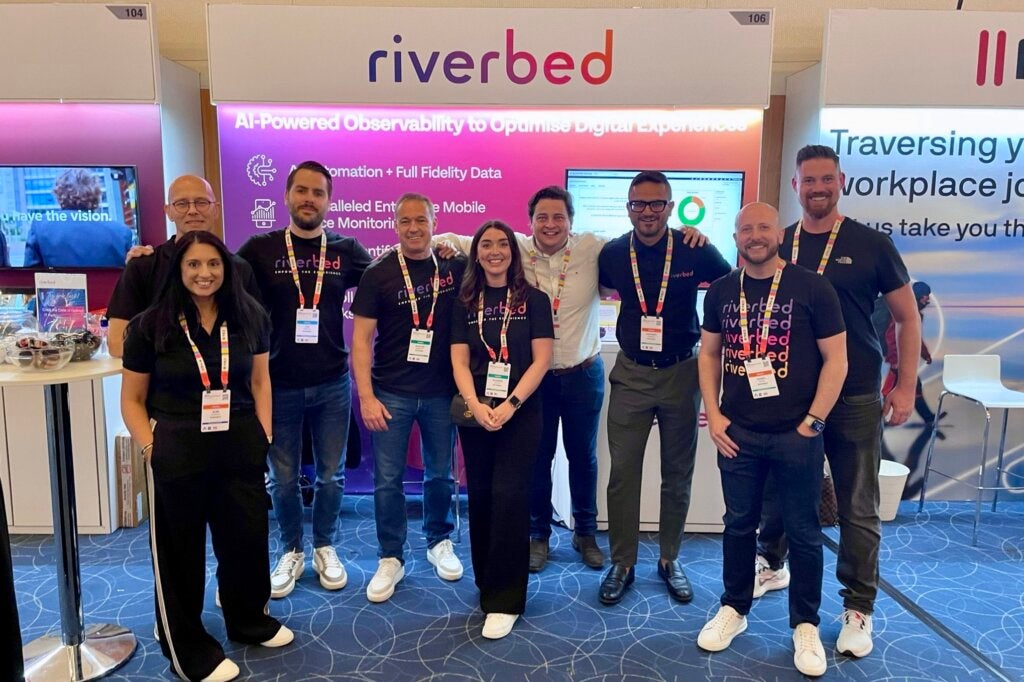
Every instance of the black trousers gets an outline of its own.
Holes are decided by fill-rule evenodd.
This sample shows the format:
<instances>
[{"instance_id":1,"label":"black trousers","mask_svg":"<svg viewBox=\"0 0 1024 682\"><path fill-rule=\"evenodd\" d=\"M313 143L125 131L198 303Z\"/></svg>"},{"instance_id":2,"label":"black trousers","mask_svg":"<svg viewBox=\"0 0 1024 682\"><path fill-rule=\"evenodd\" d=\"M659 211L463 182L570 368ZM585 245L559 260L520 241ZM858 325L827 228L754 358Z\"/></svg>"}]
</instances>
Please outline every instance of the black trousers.
<instances>
[{"instance_id":1,"label":"black trousers","mask_svg":"<svg viewBox=\"0 0 1024 682\"><path fill-rule=\"evenodd\" d=\"M539 445L541 426L541 400L535 396L524 402L522 407L500 430L492 432L476 427L458 427L467 473L469 525L472 561L477 586L480 591L480 604L484 613L522 614L525 610L528 578L530 510L530 497L534 463Z\"/></svg>"},{"instance_id":2,"label":"black trousers","mask_svg":"<svg viewBox=\"0 0 1024 682\"><path fill-rule=\"evenodd\" d=\"M218 561L217 577L228 638L245 643L258 643L274 637L281 624L264 612L270 597L268 538L269 530L264 476L268 448L265 434L254 414L232 414L229 432L201 433L198 421L157 418L150 467L150 537L153 556L157 622L162 653L170 660L172 672L187 680L200 680L211 673L226 657L221 646L205 629L202 622L206 564L206 527L210 528L214 553Z\"/></svg>"},{"instance_id":3,"label":"black trousers","mask_svg":"<svg viewBox=\"0 0 1024 682\"><path fill-rule=\"evenodd\" d=\"M23 680L24 669L21 638L11 556L3 489L0 485L0 679L16 682Z\"/></svg>"}]
</instances>

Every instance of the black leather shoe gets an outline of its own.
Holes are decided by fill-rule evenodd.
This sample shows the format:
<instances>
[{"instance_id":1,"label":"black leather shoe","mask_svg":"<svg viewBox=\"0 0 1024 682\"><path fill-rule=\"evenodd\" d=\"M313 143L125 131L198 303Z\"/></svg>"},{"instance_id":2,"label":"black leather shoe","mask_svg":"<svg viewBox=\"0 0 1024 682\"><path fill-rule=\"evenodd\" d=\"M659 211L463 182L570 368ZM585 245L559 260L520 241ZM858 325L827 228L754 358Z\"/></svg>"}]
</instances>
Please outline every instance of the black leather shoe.
<instances>
[{"instance_id":1,"label":"black leather shoe","mask_svg":"<svg viewBox=\"0 0 1024 682\"><path fill-rule=\"evenodd\" d=\"M580 553L583 563L589 567L597 569L603 568L604 564L605 558L603 553L597 544L595 536L578 536L574 533L571 540L572 546L576 551Z\"/></svg>"},{"instance_id":2,"label":"black leather shoe","mask_svg":"<svg viewBox=\"0 0 1024 682\"><path fill-rule=\"evenodd\" d=\"M668 593L676 600L683 603L689 603L693 598L693 590L680 562L677 559L663 566L659 560L658 567L658 574L666 584Z\"/></svg>"},{"instance_id":3,"label":"black leather shoe","mask_svg":"<svg viewBox=\"0 0 1024 682\"><path fill-rule=\"evenodd\" d=\"M543 570L547 562L549 553L549 545L546 539L530 539L529 561L529 571L532 573L537 573Z\"/></svg>"},{"instance_id":4,"label":"black leather shoe","mask_svg":"<svg viewBox=\"0 0 1024 682\"><path fill-rule=\"evenodd\" d=\"M635 567L631 567L627 568L620 565L613 565L604 578L601 584L599 594L599 599L603 604L610 605L618 604L622 599L627 588L632 585L635 579Z\"/></svg>"}]
</instances>

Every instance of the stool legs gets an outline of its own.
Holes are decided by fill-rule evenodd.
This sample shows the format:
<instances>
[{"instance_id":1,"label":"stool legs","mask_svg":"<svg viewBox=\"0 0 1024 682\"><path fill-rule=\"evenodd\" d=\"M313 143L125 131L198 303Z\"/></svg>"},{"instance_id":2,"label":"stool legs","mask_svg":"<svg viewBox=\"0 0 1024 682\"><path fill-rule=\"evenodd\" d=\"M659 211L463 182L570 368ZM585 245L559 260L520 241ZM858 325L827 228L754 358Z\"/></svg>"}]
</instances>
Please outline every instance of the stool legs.
<instances>
[{"instance_id":1,"label":"stool legs","mask_svg":"<svg viewBox=\"0 0 1024 682\"><path fill-rule=\"evenodd\" d=\"M944 390L940 395L935 413L935 417L933 421L932 430L929 440L926 458L926 464L923 475L922 484L919 501L919 512L923 511L923 507L931 465L938 424L939 416L942 412L942 407L945 397L950 394Z\"/></svg>"},{"instance_id":2,"label":"stool legs","mask_svg":"<svg viewBox=\"0 0 1024 682\"><path fill-rule=\"evenodd\" d=\"M1003 465L1009 408L1005 408L1004 411L1001 432L1000 444L996 469L997 473L993 500L992 503L992 511L995 513L1000 489Z\"/></svg>"},{"instance_id":3,"label":"stool legs","mask_svg":"<svg viewBox=\"0 0 1024 682\"><path fill-rule=\"evenodd\" d=\"M985 425L983 439L983 446L978 476L978 490L972 537L972 546L977 546L977 533L979 524L984 492L984 480L987 462L987 457L988 443L991 421L991 412L985 407Z\"/></svg>"}]
</instances>

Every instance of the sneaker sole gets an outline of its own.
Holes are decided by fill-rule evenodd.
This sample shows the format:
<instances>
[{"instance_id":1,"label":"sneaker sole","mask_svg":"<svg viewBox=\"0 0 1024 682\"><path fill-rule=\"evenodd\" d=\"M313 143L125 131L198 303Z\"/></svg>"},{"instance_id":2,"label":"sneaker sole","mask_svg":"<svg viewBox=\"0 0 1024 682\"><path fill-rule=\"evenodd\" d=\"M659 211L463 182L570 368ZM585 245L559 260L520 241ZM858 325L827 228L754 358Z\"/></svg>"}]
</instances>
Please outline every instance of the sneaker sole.
<instances>
[{"instance_id":1,"label":"sneaker sole","mask_svg":"<svg viewBox=\"0 0 1024 682\"><path fill-rule=\"evenodd\" d=\"M435 561L432 556L428 553L427 558L429 563L435 567L437 575L442 579L448 581L455 581L459 580L463 577L464 571L460 569L457 573L447 572L443 571L442 567L437 563Z\"/></svg>"},{"instance_id":2,"label":"sneaker sole","mask_svg":"<svg viewBox=\"0 0 1024 682\"><path fill-rule=\"evenodd\" d=\"M518 619L515 619L507 628L503 628L501 631L483 632L480 634L485 638L491 640L496 640L501 639L509 635L513 629Z\"/></svg>"},{"instance_id":3,"label":"sneaker sole","mask_svg":"<svg viewBox=\"0 0 1024 682\"><path fill-rule=\"evenodd\" d=\"M782 590L788 588L789 584L790 584L788 579L784 584L776 584L763 587L759 591L756 585L754 591L753 598L759 598L768 592Z\"/></svg>"},{"instance_id":4,"label":"sneaker sole","mask_svg":"<svg viewBox=\"0 0 1024 682\"><path fill-rule=\"evenodd\" d=\"M721 643L717 643L708 645L701 644L699 636L697 642L699 648L709 652L719 652L728 648L736 636L746 631L747 627L747 621L744 620L741 627L734 632L728 639Z\"/></svg>"},{"instance_id":5,"label":"sneaker sole","mask_svg":"<svg viewBox=\"0 0 1024 682\"><path fill-rule=\"evenodd\" d=\"M870 654L873 649L873 641L867 648L859 651L854 651L851 649L844 650L840 649L837 642L836 651L840 654L857 658L861 658Z\"/></svg>"},{"instance_id":6,"label":"sneaker sole","mask_svg":"<svg viewBox=\"0 0 1024 682\"><path fill-rule=\"evenodd\" d=\"M314 570L319 577L320 585L325 589L331 591L339 590L343 588L347 585L348 579L347 572L338 582L332 582L323 575L315 566Z\"/></svg>"},{"instance_id":7,"label":"sneaker sole","mask_svg":"<svg viewBox=\"0 0 1024 682\"><path fill-rule=\"evenodd\" d=\"M396 578L392 583L390 588L386 593L380 594L374 594L370 592L370 588L368 585L366 595L369 602L376 603L381 603L386 601L392 597L395 591L397 585L405 576L404 566L402 566L396 574Z\"/></svg>"},{"instance_id":8,"label":"sneaker sole","mask_svg":"<svg viewBox=\"0 0 1024 682\"><path fill-rule=\"evenodd\" d=\"M288 596L294 589L297 582L304 572L305 567L304 562L298 570L297 574L293 578L287 586L276 590L271 585L271 599L279 599Z\"/></svg>"}]
</instances>

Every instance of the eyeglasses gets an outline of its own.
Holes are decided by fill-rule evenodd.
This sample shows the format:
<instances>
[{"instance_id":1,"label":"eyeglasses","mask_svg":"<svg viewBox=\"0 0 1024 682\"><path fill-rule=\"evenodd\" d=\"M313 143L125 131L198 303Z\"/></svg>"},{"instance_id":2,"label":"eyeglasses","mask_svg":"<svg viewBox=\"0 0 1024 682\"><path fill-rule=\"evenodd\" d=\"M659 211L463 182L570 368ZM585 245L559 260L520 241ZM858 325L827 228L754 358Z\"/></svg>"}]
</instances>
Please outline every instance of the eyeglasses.
<instances>
[{"instance_id":1,"label":"eyeglasses","mask_svg":"<svg viewBox=\"0 0 1024 682\"><path fill-rule=\"evenodd\" d=\"M193 205L197 212L203 213L207 212L216 202L203 198L193 200L188 200L182 199L171 203L171 206L179 213L183 214L188 212Z\"/></svg>"},{"instance_id":2,"label":"eyeglasses","mask_svg":"<svg viewBox=\"0 0 1024 682\"><path fill-rule=\"evenodd\" d=\"M650 208L653 213L662 213L667 207L670 202L663 200L646 201L640 200L631 200L627 202L628 209L632 212L641 213L647 208Z\"/></svg>"}]
</instances>

